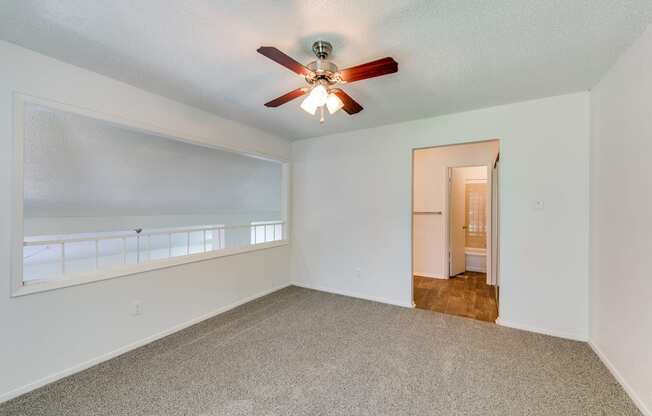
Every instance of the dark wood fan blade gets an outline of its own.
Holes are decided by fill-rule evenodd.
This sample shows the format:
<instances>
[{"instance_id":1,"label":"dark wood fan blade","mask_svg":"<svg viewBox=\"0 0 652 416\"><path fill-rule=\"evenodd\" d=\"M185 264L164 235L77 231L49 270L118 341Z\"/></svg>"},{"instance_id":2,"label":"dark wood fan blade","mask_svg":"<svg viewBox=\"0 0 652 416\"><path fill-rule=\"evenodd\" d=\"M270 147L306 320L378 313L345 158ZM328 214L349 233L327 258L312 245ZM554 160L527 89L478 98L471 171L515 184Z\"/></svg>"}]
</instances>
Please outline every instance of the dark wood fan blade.
<instances>
[{"instance_id":1,"label":"dark wood fan blade","mask_svg":"<svg viewBox=\"0 0 652 416\"><path fill-rule=\"evenodd\" d=\"M281 51L274 47L263 46L258 49L257 52L263 55L285 67L298 74L305 76L310 74L311 72L309 69Z\"/></svg>"},{"instance_id":2,"label":"dark wood fan blade","mask_svg":"<svg viewBox=\"0 0 652 416\"><path fill-rule=\"evenodd\" d=\"M279 97L273 100L266 103L265 104L266 107L277 107L299 97L305 94L308 88L298 88Z\"/></svg>"},{"instance_id":3,"label":"dark wood fan blade","mask_svg":"<svg viewBox=\"0 0 652 416\"><path fill-rule=\"evenodd\" d=\"M342 80L348 82L352 82L384 75L397 72L398 70L398 64L392 57L388 57L341 70L340 75Z\"/></svg>"},{"instance_id":4,"label":"dark wood fan blade","mask_svg":"<svg viewBox=\"0 0 652 416\"><path fill-rule=\"evenodd\" d=\"M342 107L349 115L355 114L363 110L363 107L341 89L332 89L331 92L335 94L343 103L345 105Z\"/></svg>"}]
</instances>

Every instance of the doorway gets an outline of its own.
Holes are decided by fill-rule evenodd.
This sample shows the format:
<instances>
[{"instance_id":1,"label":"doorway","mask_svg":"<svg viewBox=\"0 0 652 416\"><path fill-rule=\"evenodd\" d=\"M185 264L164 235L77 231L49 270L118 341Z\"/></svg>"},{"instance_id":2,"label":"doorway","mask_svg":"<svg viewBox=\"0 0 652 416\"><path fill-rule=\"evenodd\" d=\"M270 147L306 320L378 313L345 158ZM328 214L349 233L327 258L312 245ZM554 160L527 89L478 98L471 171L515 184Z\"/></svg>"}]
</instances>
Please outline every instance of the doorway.
<instances>
[{"instance_id":1,"label":"doorway","mask_svg":"<svg viewBox=\"0 0 652 416\"><path fill-rule=\"evenodd\" d=\"M498 243L498 141L484 142L414 150L413 184L413 303L418 308L490 322L495 322L498 316L498 277L499 273L497 249Z\"/></svg>"}]
</instances>

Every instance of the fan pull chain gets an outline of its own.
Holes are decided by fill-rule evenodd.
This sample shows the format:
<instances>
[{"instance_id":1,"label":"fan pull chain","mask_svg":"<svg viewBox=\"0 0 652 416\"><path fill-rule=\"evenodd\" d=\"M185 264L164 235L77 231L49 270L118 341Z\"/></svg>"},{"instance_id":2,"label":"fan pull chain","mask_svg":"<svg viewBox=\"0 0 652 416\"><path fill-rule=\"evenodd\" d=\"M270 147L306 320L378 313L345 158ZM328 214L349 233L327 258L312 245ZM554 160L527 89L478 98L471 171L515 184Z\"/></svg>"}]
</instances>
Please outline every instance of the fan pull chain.
<instances>
[{"instance_id":1,"label":"fan pull chain","mask_svg":"<svg viewBox=\"0 0 652 416\"><path fill-rule=\"evenodd\" d=\"M323 104L320 108L320 122L322 125L325 121L324 114L324 107Z\"/></svg>"}]
</instances>

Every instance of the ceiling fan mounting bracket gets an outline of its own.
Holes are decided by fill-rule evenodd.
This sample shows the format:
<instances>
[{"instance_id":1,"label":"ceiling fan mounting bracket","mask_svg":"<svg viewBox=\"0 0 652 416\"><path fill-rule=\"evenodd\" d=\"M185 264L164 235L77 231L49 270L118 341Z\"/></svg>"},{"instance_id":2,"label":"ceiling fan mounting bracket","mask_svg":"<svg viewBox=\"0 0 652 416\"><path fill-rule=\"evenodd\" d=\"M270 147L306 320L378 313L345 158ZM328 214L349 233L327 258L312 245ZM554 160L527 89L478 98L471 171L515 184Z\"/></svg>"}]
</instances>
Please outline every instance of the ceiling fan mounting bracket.
<instances>
[{"instance_id":1,"label":"ceiling fan mounting bracket","mask_svg":"<svg viewBox=\"0 0 652 416\"><path fill-rule=\"evenodd\" d=\"M329 55L332 51L332 45L326 41L318 40L312 44L312 49L318 59L323 60L327 59Z\"/></svg>"}]
</instances>

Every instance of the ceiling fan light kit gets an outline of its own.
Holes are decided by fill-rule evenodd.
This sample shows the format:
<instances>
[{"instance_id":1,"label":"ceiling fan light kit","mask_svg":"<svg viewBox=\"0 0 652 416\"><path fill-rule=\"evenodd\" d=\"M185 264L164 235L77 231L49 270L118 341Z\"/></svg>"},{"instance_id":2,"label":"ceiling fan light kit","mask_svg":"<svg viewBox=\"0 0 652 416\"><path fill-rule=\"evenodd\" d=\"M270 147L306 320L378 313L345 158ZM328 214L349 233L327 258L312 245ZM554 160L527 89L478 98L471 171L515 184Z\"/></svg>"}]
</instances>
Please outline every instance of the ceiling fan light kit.
<instances>
[{"instance_id":1,"label":"ceiling fan light kit","mask_svg":"<svg viewBox=\"0 0 652 416\"><path fill-rule=\"evenodd\" d=\"M326 105L330 114L332 115L333 114L340 110L344 105L344 104L334 93L330 93L327 100Z\"/></svg>"},{"instance_id":2,"label":"ceiling fan light kit","mask_svg":"<svg viewBox=\"0 0 652 416\"><path fill-rule=\"evenodd\" d=\"M256 51L282 65L305 78L308 87L299 88L266 103L266 107L276 107L309 93L299 107L311 115L315 115L319 108L320 114L320 122L324 123L324 106L331 115L343 108L350 116L359 112L364 108L341 89L337 85L398 72L398 64L393 58L388 57L357 66L339 70L336 64L328 59L333 49L331 43L319 40L313 43L312 49L317 59L304 66L295 60L274 47L261 47Z\"/></svg>"}]
</instances>

